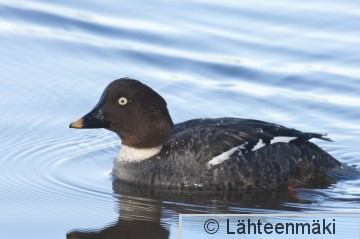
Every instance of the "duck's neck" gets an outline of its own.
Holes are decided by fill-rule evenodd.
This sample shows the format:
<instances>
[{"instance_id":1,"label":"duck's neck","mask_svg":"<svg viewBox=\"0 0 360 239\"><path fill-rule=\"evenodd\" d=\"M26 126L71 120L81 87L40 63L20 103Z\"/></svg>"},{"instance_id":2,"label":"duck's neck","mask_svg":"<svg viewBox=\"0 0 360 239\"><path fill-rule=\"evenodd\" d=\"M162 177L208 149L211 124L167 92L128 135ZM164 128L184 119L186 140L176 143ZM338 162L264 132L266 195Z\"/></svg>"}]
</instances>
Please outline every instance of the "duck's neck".
<instances>
[{"instance_id":1,"label":"duck's neck","mask_svg":"<svg viewBox=\"0 0 360 239\"><path fill-rule=\"evenodd\" d=\"M121 162L137 162L142 161L148 159L157 154L161 151L161 146L149 148L136 148L128 146L122 144L120 152L118 156L117 160Z\"/></svg>"},{"instance_id":2,"label":"duck's neck","mask_svg":"<svg viewBox=\"0 0 360 239\"><path fill-rule=\"evenodd\" d=\"M118 134L119 137L121 138L122 144L132 148L139 149L149 151L148 149L158 148L165 143L171 134L172 129L174 125L169 115L165 114L160 117L148 118L142 118L138 120L136 119L131 122L124 124L128 126L125 127L119 124L113 124L113 128L108 128Z\"/></svg>"}]
</instances>

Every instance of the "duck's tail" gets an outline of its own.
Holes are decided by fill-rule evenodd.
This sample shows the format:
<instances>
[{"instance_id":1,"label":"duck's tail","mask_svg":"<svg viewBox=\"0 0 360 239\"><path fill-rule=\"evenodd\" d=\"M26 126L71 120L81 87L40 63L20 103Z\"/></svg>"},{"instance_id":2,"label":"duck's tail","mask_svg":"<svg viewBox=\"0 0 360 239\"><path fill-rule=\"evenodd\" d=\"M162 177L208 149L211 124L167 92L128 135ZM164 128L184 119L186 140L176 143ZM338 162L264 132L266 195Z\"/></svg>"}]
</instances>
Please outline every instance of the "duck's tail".
<instances>
[{"instance_id":1,"label":"duck's tail","mask_svg":"<svg viewBox=\"0 0 360 239\"><path fill-rule=\"evenodd\" d=\"M354 167L340 162L328 153L315 144L311 142L306 142L301 148L301 155L303 159L306 159L307 163L311 165L310 170L312 170L312 173L320 173L335 179L360 179L360 171ZM327 138L321 138L327 140Z\"/></svg>"}]
</instances>

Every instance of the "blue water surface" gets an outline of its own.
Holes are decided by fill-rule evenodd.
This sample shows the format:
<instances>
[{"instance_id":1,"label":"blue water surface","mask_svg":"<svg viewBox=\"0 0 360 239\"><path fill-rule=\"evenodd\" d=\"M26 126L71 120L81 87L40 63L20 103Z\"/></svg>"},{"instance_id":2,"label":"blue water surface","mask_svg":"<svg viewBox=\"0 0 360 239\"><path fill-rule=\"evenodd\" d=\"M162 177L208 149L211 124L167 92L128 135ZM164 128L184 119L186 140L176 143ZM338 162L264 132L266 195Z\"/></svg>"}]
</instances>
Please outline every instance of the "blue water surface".
<instances>
[{"instance_id":1,"label":"blue water surface","mask_svg":"<svg viewBox=\"0 0 360 239\"><path fill-rule=\"evenodd\" d=\"M89 111L96 103L106 85L113 80L122 77L135 78L152 87L166 99L174 122L181 122L192 118L219 117L227 116L265 120L305 131L327 133L336 142L314 141L342 162L360 168L360 67L360 1L305 1L229 0L221 1L199 0L172 1L156 0L148 1L82 0L72 1L0 0L0 160L0 238L53 238L73 238L119 238L119 232L135 239L137 234L146 233L147 238L178 238L178 213L286 213L290 212L313 213L360 213L360 180L343 180L317 188L297 188L293 194L281 189L244 195L237 193L170 193L132 188L115 181L110 175L112 163L121 147L117 135L102 129L92 130L70 130L67 125Z\"/></svg>"}]
</instances>

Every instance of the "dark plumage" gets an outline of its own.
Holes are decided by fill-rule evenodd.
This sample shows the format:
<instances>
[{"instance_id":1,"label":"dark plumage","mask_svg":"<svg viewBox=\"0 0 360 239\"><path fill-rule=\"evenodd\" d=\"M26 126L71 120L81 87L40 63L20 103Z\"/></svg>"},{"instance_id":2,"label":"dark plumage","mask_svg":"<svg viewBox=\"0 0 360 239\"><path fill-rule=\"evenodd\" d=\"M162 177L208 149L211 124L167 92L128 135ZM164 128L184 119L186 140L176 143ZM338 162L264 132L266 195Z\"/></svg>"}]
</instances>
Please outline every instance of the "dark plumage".
<instances>
[{"instance_id":1,"label":"dark plumage","mask_svg":"<svg viewBox=\"0 0 360 239\"><path fill-rule=\"evenodd\" d=\"M122 140L122 150L114 165L113 173L118 179L135 184L159 187L183 189L188 188L194 188L206 190L233 190L273 188L285 183L310 183L318 177L336 178L342 176L355 177L359 173L352 168L341 163L309 140L315 138L331 141L320 134L314 133L306 133L263 121L234 118L202 119L195 119L174 125L168 112L165 100L152 89L138 81L125 78L112 82L104 91L99 102L93 110L81 119L71 124L72 128L98 128L102 127L117 133Z\"/></svg>"}]
</instances>

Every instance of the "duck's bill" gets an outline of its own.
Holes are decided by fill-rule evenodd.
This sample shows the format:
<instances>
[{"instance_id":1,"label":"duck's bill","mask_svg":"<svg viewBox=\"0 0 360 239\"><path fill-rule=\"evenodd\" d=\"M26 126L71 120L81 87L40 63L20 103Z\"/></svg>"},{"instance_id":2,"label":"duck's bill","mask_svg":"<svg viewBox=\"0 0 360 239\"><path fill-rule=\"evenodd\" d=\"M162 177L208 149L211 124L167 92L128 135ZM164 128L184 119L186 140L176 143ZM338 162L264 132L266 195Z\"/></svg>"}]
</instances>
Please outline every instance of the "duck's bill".
<instances>
[{"instance_id":1,"label":"duck's bill","mask_svg":"<svg viewBox=\"0 0 360 239\"><path fill-rule=\"evenodd\" d=\"M84 124L84 120L82 118L78 120L74 122L73 122L68 126L71 128L83 128Z\"/></svg>"},{"instance_id":2,"label":"duck's bill","mask_svg":"<svg viewBox=\"0 0 360 239\"><path fill-rule=\"evenodd\" d=\"M110 122L104 119L104 116L99 111L95 110L96 111L92 111L83 117L76 121L70 124L69 127L72 128L82 129L89 128L107 128L110 126Z\"/></svg>"}]
</instances>

